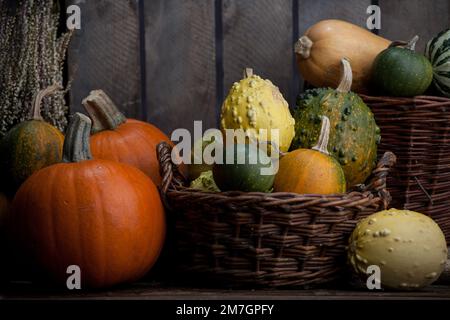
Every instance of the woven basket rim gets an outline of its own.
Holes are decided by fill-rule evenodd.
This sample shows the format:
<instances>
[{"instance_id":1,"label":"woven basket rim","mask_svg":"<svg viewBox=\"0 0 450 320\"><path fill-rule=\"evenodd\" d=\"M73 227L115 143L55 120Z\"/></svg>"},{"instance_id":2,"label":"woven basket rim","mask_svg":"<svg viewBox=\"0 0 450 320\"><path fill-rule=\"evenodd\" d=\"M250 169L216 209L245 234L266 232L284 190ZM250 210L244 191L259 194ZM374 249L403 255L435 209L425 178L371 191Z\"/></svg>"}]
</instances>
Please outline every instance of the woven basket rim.
<instances>
[{"instance_id":1,"label":"woven basket rim","mask_svg":"<svg viewBox=\"0 0 450 320\"><path fill-rule=\"evenodd\" d=\"M363 101L367 102L371 104L371 108L379 106L388 106L395 109L397 107L417 108L421 109L450 107L450 98L438 96L433 96L423 95L411 97L400 97L378 96L373 96L369 95L359 94Z\"/></svg>"},{"instance_id":2,"label":"woven basket rim","mask_svg":"<svg viewBox=\"0 0 450 320\"><path fill-rule=\"evenodd\" d=\"M360 186L359 189L351 190L345 193L328 195L310 194L303 194L283 192L274 192L270 193L256 192L231 191L219 192L209 192L187 187L187 181L177 165L172 162L171 157L171 151L172 147L166 142L161 142L157 147L157 154L160 165L160 173L162 177L162 182L160 188L161 194L166 206L170 207L169 201L166 200L174 195L194 198L201 202L214 200L216 202L240 203L249 201L264 202L264 205L270 207L279 207L284 205L307 206L319 206L323 208L336 207L363 207L368 206L375 202L382 202L382 206L386 209L391 198L386 186L386 178L389 172L395 164L396 160L396 156L391 152L386 152L380 159L371 176L368 180L369 184Z\"/></svg>"}]
</instances>

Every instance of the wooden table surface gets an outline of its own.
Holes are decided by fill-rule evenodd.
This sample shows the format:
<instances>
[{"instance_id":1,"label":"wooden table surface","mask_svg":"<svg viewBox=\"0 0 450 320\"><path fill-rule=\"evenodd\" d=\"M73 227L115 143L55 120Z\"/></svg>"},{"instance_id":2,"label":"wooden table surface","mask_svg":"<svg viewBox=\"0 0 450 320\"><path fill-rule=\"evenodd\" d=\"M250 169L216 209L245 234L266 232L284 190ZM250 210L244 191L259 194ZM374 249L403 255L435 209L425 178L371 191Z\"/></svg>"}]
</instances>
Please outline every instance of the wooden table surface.
<instances>
[{"instance_id":1,"label":"wooden table surface","mask_svg":"<svg viewBox=\"0 0 450 320\"><path fill-rule=\"evenodd\" d=\"M450 300L450 285L434 285L419 291L405 292L381 291L372 291L361 289L327 289L283 290L233 290L229 289L169 287L163 286L159 283L138 283L110 290L102 291L79 292L59 291L52 289L44 289L27 282L20 282L10 284L0 290L0 299L24 299L39 300L43 299L62 300L133 300L137 299L152 300L219 300L223 299L230 300L397 300L401 299L412 300L423 300L427 299L440 300Z\"/></svg>"}]
</instances>

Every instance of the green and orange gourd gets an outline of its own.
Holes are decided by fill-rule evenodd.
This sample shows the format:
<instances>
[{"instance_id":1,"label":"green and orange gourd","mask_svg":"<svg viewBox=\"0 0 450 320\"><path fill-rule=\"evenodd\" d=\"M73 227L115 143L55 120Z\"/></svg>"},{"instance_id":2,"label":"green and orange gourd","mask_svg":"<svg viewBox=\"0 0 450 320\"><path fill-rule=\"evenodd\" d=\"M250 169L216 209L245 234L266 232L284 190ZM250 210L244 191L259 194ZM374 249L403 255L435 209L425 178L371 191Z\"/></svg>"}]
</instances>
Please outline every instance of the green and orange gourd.
<instances>
[{"instance_id":1,"label":"green and orange gourd","mask_svg":"<svg viewBox=\"0 0 450 320\"><path fill-rule=\"evenodd\" d=\"M290 192L302 194L329 194L344 193L346 190L346 184L345 175L342 168L337 160L330 156L327 148L330 130L330 120L325 116L323 116L321 131L317 144L310 149L301 148L290 152L282 156L279 163L279 169L274 182L274 192Z\"/></svg>"},{"instance_id":2,"label":"green and orange gourd","mask_svg":"<svg viewBox=\"0 0 450 320\"><path fill-rule=\"evenodd\" d=\"M16 125L4 136L0 142L0 146L1 188L9 195L13 195L20 186L31 174L40 169L50 165L61 161L62 150L64 139L63 134L55 127L44 121L41 115L41 111L43 99L60 89L60 86L55 84L37 93L32 107L30 119Z\"/></svg>"},{"instance_id":3,"label":"green and orange gourd","mask_svg":"<svg viewBox=\"0 0 450 320\"><path fill-rule=\"evenodd\" d=\"M329 88L320 88L307 90L297 98L297 107L294 112L296 134L291 146L291 151L300 148L311 148L317 141L320 134L322 116L327 116L330 121L330 132L328 149L330 153L341 165L345 174L348 188L364 183L376 165L377 153L377 146L381 139L380 130L375 121L374 116L370 109L357 94L350 91L352 80L352 69L348 60L344 57L341 61L342 68L340 85L335 89Z\"/></svg>"}]
</instances>

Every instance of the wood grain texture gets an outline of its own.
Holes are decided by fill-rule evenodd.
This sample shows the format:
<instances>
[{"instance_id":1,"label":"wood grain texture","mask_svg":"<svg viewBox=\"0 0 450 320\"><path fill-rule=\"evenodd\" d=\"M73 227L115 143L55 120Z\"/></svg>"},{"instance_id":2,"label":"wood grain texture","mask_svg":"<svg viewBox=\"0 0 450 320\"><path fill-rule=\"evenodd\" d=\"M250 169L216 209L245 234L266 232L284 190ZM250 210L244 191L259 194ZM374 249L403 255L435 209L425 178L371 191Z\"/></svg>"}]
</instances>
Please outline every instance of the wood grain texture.
<instances>
[{"instance_id":1,"label":"wood grain texture","mask_svg":"<svg viewBox=\"0 0 450 320\"><path fill-rule=\"evenodd\" d=\"M380 35L392 40L408 40L417 34L420 38L416 46L416 51L423 53L427 42L439 32L450 26L450 0L398 0L394 1L390 0L379 0L379 4L381 9L381 26Z\"/></svg>"},{"instance_id":2,"label":"wood grain texture","mask_svg":"<svg viewBox=\"0 0 450 320\"><path fill-rule=\"evenodd\" d=\"M128 117L137 118L141 117L139 39L138 0L123 0L119 1L107 0L92 1L80 0L66 1L66 5L75 4L81 8L81 29L75 32L68 54L69 70L69 79L73 79L72 88L70 95L71 112L83 110L81 100L88 95L92 89L103 89L113 100L117 105Z\"/></svg>"},{"instance_id":3,"label":"wood grain texture","mask_svg":"<svg viewBox=\"0 0 450 320\"><path fill-rule=\"evenodd\" d=\"M293 85L293 61L292 14L292 2L284 0L223 0L223 44L224 82L224 97L229 93L232 83L241 79L244 67L252 67L254 72L264 78L269 79L280 88L281 92L290 105L294 103L297 92Z\"/></svg>"},{"instance_id":4,"label":"wood grain texture","mask_svg":"<svg viewBox=\"0 0 450 320\"><path fill-rule=\"evenodd\" d=\"M142 300L178 300L182 301L197 300L310 300L422 300L430 299L437 300L450 300L450 290L448 286L430 286L419 291L409 291L401 292L376 290L370 291L366 289L338 288L323 289L323 288L301 290L297 289L283 290L235 290L170 286L159 283L136 283L124 286L121 288L104 291L84 292L63 290L59 292L54 289L46 289L30 283L23 282L9 285L0 290L0 300L16 299L39 300L45 299L60 300L121 300L125 299Z\"/></svg>"},{"instance_id":5,"label":"wood grain texture","mask_svg":"<svg viewBox=\"0 0 450 320\"><path fill-rule=\"evenodd\" d=\"M216 127L217 123L215 105L215 57L214 34L214 1L179 0L151 0L144 3L145 19L146 63L147 87L147 105L148 121L155 124L168 134L175 128L185 128L192 130L194 120L203 120L203 129Z\"/></svg>"},{"instance_id":6,"label":"wood grain texture","mask_svg":"<svg viewBox=\"0 0 450 320\"><path fill-rule=\"evenodd\" d=\"M357 25L366 28L366 21L368 16L366 13L367 7L372 4L370 0L342 0L338 1L332 0L299 0L299 32L302 36L308 28L317 22L327 19L340 19Z\"/></svg>"}]
</instances>

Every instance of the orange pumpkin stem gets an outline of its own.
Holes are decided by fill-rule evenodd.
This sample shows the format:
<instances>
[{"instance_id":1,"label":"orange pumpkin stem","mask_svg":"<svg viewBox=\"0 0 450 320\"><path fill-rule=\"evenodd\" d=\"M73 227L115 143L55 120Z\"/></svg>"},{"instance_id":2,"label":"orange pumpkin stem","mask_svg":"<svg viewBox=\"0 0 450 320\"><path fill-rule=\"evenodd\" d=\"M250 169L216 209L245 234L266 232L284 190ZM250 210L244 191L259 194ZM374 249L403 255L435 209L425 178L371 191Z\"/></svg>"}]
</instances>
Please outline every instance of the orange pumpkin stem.
<instances>
[{"instance_id":1,"label":"orange pumpkin stem","mask_svg":"<svg viewBox=\"0 0 450 320\"><path fill-rule=\"evenodd\" d=\"M95 90L90 92L89 96L85 98L82 102L82 104L92 120L92 134L102 131L107 130L113 130L123 123L127 120L125 116L121 113L117 107L107 94L102 90Z\"/></svg>"},{"instance_id":2,"label":"orange pumpkin stem","mask_svg":"<svg viewBox=\"0 0 450 320\"><path fill-rule=\"evenodd\" d=\"M330 122L328 117L326 116L322 116L322 124L318 142L316 146L312 147L312 149L320 152L324 154L329 155L328 148L327 150L329 140L330 128Z\"/></svg>"},{"instance_id":3,"label":"orange pumpkin stem","mask_svg":"<svg viewBox=\"0 0 450 320\"><path fill-rule=\"evenodd\" d=\"M351 66L349 60L346 58L342 58L341 61L341 77L339 85L336 90L337 91L343 93L347 93L350 91L352 84L353 79Z\"/></svg>"},{"instance_id":4,"label":"orange pumpkin stem","mask_svg":"<svg viewBox=\"0 0 450 320\"><path fill-rule=\"evenodd\" d=\"M79 113L75 113L71 118L68 126L64 143L63 152L63 162L70 163L83 161L92 159L89 140L90 138L91 125L92 123L90 118L83 114Z\"/></svg>"},{"instance_id":5,"label":"orange pumpkin stem","mask_svg":"<svg viewBox=\"0 0 450 320\"><path fill-rule=\"evenodd\" d=\"M44 89L39 91L35 96L31 111L32 118L30 119L34 120L38 120L43 121L42 115L41 114L41 110L42 102L43 98L54 93L58 90L62 90L62 86L59 84L54 84Z\"/></svg>"}]
</instances>

